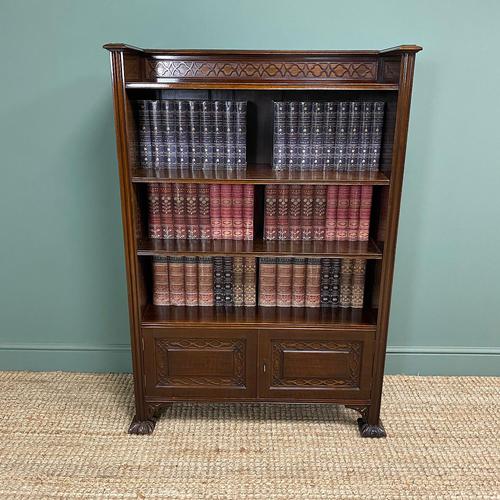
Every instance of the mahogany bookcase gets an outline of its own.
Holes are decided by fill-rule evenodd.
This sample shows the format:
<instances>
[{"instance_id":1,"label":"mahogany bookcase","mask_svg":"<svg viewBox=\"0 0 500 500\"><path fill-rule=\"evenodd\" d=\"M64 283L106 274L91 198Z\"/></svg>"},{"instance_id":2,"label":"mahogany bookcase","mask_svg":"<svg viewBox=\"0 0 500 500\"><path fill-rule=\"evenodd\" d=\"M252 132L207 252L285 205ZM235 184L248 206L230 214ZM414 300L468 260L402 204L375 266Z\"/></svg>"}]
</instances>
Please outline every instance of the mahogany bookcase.
<instances>
[{"instance_id":1,"label":"mahogany bookcase","mask_svg":"<svg viewBox=\"0 0 500 500\"><path fill-rule=\"evenodd\" d=\"M385 437L385 431L380 420L381 399L398 224L415 57L421 46L405 45L378 51L259 51L142 49L122 44L105 44L110 54L125 249L136 412L128 432L135 434L152 433L160 408L175 401L220 402L338 403L359 411L358 427L363 437ZM368 260L363 310L328 308L239 308L156 306L152 304L151 257L180 255L364 258ZM136 127L133 100L157 98L246 100L250 105L247 120L247 170L212 176L203 171L178 174L173 170L140 169L136 162ZM272 169L273 101L292 100L368 100L386 102L379 172L350 173L324 172L278 172ZM147 210L146 184L151 182L228 183L255 184L255 234L253 242L148 240L144 214ZM302 242L262 240L262 186L273 183L374 185L369 242Z\"/></svg>"}]
</instances>

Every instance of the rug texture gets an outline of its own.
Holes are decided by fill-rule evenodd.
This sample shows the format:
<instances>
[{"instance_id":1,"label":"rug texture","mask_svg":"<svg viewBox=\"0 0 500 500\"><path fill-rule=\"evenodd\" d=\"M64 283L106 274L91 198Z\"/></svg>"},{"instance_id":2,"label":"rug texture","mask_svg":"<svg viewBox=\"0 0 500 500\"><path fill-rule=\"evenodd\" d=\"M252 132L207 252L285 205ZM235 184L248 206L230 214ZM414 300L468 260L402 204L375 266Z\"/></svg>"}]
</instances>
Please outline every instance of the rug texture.
<instances>
[{"instance_id":1,"label":"rug texture","mask_svg":"<svg viewBox=\"0 0 500 500\"><path fill-rule=\"evenodd\" d=\"M359 438L356 422L357 412L332 405L288 406L284 405L236 404L205 405L177 404L163 411L153 436L130 436L126 432L133 413L132 376L121 374L100 374L2 372L0 376L0 498L145 498L296 499L489 498L500 499L500 378L459 377L455 378L388 376L385 382L382 418L388 434L386 439L372 440Z\"/></svg>"}]
</instances>

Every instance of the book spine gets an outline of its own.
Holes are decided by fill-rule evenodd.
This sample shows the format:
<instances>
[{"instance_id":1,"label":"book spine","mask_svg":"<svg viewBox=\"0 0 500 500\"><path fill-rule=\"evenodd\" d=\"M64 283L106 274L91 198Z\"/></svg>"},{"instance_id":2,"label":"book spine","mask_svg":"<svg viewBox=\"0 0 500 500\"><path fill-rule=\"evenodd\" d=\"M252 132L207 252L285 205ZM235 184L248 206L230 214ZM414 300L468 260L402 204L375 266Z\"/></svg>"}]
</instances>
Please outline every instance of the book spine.
<instances>
[{"instance_id":1,"label":"book spine","mask_svg":"<svg viewBox=\"0 0 500 500\"><path fill-rule=\"evenodd\" d=\"M340 172L347 172L347 147L349 102L339 102L337 107L335 139L334 158L334 169Z\"/></svg>"},{"instance_id":2,"label":"book spine","mask_svg":"<svg viewBox=\"0 0 500 500\"><path fill-rule=\"evenodd\" d=\"M264 233L264 240L276 240L278 235L277 221L278 199L278 190L277 185L273 184L265 186L265 210Z\"/></svg>"},{"instance_id":3,"label":"book spine","mask_svg":"<svg viewBox=\"0 0 500 500\"><path fill-rule=\"evenodd\" d=\"M247 101L238 101L235 103L236 111L235 121L236 139L236 167L246 167L246 143L247 127L246 123L247 107Z\"/></svg>"},{"instance_id":4,"label":"book spine","mask_svg":"<svg viewBox=\"0 0 500 500\"><path fill-rule=\"evenodd\" d=\"M302 235L301 220L301 185L293 184L289 186L289 239L294 241L301 240Z\"/></svg>"},{"instance_id":5,"label":"book spine","mask_svg":"<svg viewBox=\"0 0 500 500\"><path fill-rule=\"evenodd\" d=\"M287 149L286 140L286 110L287 104L284 102L273 102L274 114L274 122L273 127L274 131L273 136L273 167L278 170L284 170L287 166L287 158L286 153Z\"/></svg>"},{"instance_id":6,"label":"book spine","mask_svg":"<svg viewBox=\"0 0 500 500\"><path fill-rule=\"evenodd\" d=\"M338 196L339 186L333 185L327 187L326 219L325 224L325 241L332 241L336 240L337 220L337 214Z\"/></svg>"},{"instance_id":7,"label":"book spine","mask_svg":"<svg viewBox=\"0 0 500 500\"><path fill-rule=\"evenodd\" d=\"M221 207L221 184L210 184L210 221L211 235L212 239L222 239L222 230Z\"/></svg>"},{"instance_id":8,"label":"book spine","mask_svg":"<svg viewBox=\"0 0 500 500\"><path fill-rule=\"evenodd\" d=\"M160 184L156 183L148 184L148 235L150 239L162 239L161 209L160 202Z\"/></svg>"},{"instance_id":9,"label":"book spine","mask_svg":"<svg viewBox=\"0 0 500 500\"><path fill-rule=\"evenodd\" d=\"M234 306L234 293L233 284L234 280L233 259L232 257L223 257L223 275L224 297L224 306Z\"/></svg>"},{"instance_id":10,"label":"book spine","mask_svg":"<svg viewBox=\"0 0 500 500\"><path fill-rule=\"evenodd\" d=\"M213 257L201 256L198 260L198 302L199 306L214 306L213 278Z\"/></svg>"},{"instance_id":11,"label":"book spine","mask_svg":"<svg viewBox=\"0 0 500 500\"><path fill-rule=\"evenodd\" d=\"M305 303L305 307L320 307L320 259L308 258L306 266L306 286Z\"/></svg>"},{"instance_id":12,"label":"book spine","mask_svg":"<svg viewBox=\"0 0 500 500\"><path fill-rule=\"evenodd\" d=\"M292 294L291 303L292 307L305 307L306 287L306 258L294 258L292 265Z\"/></svg>"},{"instance_id":13,"label":"book spine","mask_svg":"<svg viewBox=\"0 0 500 500\"><path fill-rule=\"evenodd\" d=\"M177 165L177 106L176 101L170 100L163 100L160 101L162 136L162 163L166 168L175 169Z\"/></svg>"},{"instance_id":14,"label":"book spine","mask_svg":"<svg viewBox=\"0 0 500 500\"><path fill-rule=\"evenodd\" d=\"M332 295L329 281L332 269L332 259L328 258L321 259L320 278L320 303L321 307L332 307Z\"/></svg>"},{"instance_id":15,"label":"book spine","mask_svg":"<svg viewBox=\"0 0 500 500\"><path fill-rule=\"evenodd\" d=\"M359 102L349 102L349 112L347 140L347 171L350 172L358 170L358 163L360 134L361 112L361 107Z\"/></svg>"},{"instance_id":16,"label":"book spine","mask_svg":"<svg viewBox=\"0 0 500 500\"><path fill-rule=\"evenodd\" d=\"M301 170L309 170L311 166L311 148L310 144L311 138L311 126L312 104L311 102L299 102L298 119L298 153L299 165Z\"/></svg>"},{"instance_id":17,"label":"book spine","mask_svg":"<svg viewBox=\"0 0 500 500\"><path fill-rule=\"evenodd\" d=\"M174 215L173 202L172 183L162 183L160 186L160 214L162 237L164 239L175 239L175 230Z\"/></svg>"},{"instance_id":18,"label":"book spine","mask_svg":"<svg viewBox=\"0 0 500 500\"><path fill-rule=\"evenodd\" d=\"M187 239L186 214L186 189L184 184L180 183L173 183L173 209L175 232L175 239Z\"/></svg>"},{"instance_id":19,"label":"book spine","mask_svg":"<svg viewBox=\"0 0 500 500\"><path fill-rule=\"evenodd\" d=\"M357 185L352 185L350 189L350 193L348 215L348 241L358 241L359 225L360 210L361 198L361 186Z\"/></svg>"},{"instance_id":20,"label":"book spine","mask_svg":"<svg viewBox=\"0 0 500 500\"><path fill-rule=\"evenodd\" d=\"M188 102L180 99L177 103L177 136L178 140L177 153L177 166L180 168L187 168L189 165L189 115Z\"/></svg>"},{"instance_id":21,"label":"book spine","mask_svg":"<svg viewBox=\"0 0 500 500\"><path fill-rule=\"evenodd\" d=\"M137 114L138 142L138 151L139 163L142 168L152 168L153 164L152 159L152 152L151 129L149 114L149 106L147 100L139 100L136 102Z\"/></svg>"},{"instance_id":22,"label":"book spine","mask_svg":"<svg viewBox=\"0 0 500 500\"><path fill-rule=\"evenodd\" d=\"M236 166L236 140L235 119L236 109L234 101L224 101L224 114L223 118L224 122L224 154L225 164L227 168L231 169Z\"/></svg>"},{"instance_id":23,"label":"book spine","mask_svg":"<svg viewBox=\"0 0 500 500\"><path fill-rule=\"evenodd\" d=\"M213 257L213 286L214 302L215 306L223 306L225 302L224 299L224 272L223 257Z\"/></svg>"},{"instance_id":24,"label":"book spine","mask_svg":"<svg viewBox=\"0 0 500 500\"><path fill-rule=\"evenodd\" d=\"M277 295L276 282L277 275L276 262L276 258L263 257L259 259L259 294L258 301L260 306L267 307L275 307L277 302L276 293Z\"/></svg>"},{"instance_id":25,"label":"book spine","mask_svg":"<svg viewBox=\"0 0 500 500\"><path fill-rule=\"evenodd\" d=\"M354 259L353 266L352 291L351 306L353 308L363 308L364 296L365 277L366 267L366 259Z\"/></svg>"},{"instance_id":26,"label":"book spine","mask_svg":"<svg viewBox=\"0 0 500 500\"><path fill-rule=\"evenodd\" d=\"M310 146L311 162L311 168L314 170L322 170L324 158L323 152L324 152L323 138L324 134L323 130L324 124L324 103L320 102L312 102L311 129L311 142Z\"/></svg>"},{"instance_id":27,"label":"book spine","mask_svg":"<svg viewBox=\"0 0 500 500\"><path fill-rule=\"evenodd\" d=\"M336 131L336 126L337 102L327 102L325 105L324 131L323 144L323 162L325 170L332 170L334 167L335 135Z\"/></svg>"},{"instance_id":28,"label":"book spine","mask_svg":"<svg viewBox=\"0 0 500 500\"><path fill-rule=\"evenodd\" d=\"M373 102L363 102L361 105L360 139L359 146L359 171L367 171L369 167L369 156L373 115Z\"/></svg>"},{"instance_id":29,"label":"book spine","mask_svg":"<svg viewBox=\"0 0 500 500\"><path fill-rule=\"evenodd\" d=\"M292 258L277 258L276 269L277 276L276 283L276 305L279 307L290 307L292 303Z\"/></svg>"},{"instance_id":30,"label":"book spine","mask_svg":"<svg viewBox=\"0 0 500 500\"><path fill-rule=\"evenodd\" d=\"M359 215L359 222L358 241L368 241L369 237L370 222L373 190L373 186L361 186L361 197Z\"/></svg>"},{"instance_id":31,"label":"book spine","mask_svg":"<svg viewBox=\"0 0 500 500\"><path fill-rule=\"evenodd\" d=\"M327 186L323 185L315 185L314 188L313 213L313 240L325 240L325 233L327 193Z\"/></svg>"},{"instance_id":32,"label":"book spine","mask_svg":"<svg viewBox=\"0 0 500 500\"><path fill-rule=\"evenodd\" d=\"M230 184L223 184L220 186L221 194L221 223L222 239L229 240L233 239L233 223L232 219L233 215L232 205L232 190Z\"/></svg>"},{"instance_id":33,"label":"book spine","mask_svg":"<svg viewBox=\"0 0 500 500\"><path fill-rule=\"evenodd\" d=\"M197 257L184 257L185 277L185 296L186 306L198 306L198 270Z\"/></svg>"},{"instance_id":34,"label":"book spine","mask_svg":"<svg viewBox=\"0 0 500 500\"><path fill-rule=\"evenodd\" d=\"M278 207L277 228L277 236L278 240L288 240L290 231L289 230L289 185L285 184L280 184L277 189L278 201L277 209Z\"/></svg>"},{"instance_id":35,"label":"book spine","mask_svg":"<svg viewBox=\"0 0 500 500\"><path fill-rule=\"evenodd\" d=\"M212 102L210 101L201 101L200 122L201 132L200 136L201 146L201 159L203 168L210 168L214 166L213 150L214 136L214 118Z\"/></svg>"},{"instance_id":36,"label":"book spine","mask_svg":"<svg viewBox=\"0 0 500 500\"><path fill-rule=\"evenodd\" d=\"M302 240L312 240L313 234L313 209L314 187L313 185L302 185L301 214Z\"/></svg>"},{"instance_id":37,"label":"book spine","mask_svg":"<svg viewBox=\"0 0 500 500\"><path fill-rule=\"evenodd\" d=\"M369 165L369 170L373 171L377 171L379 167L379 163L382 139L382 133L384 117L384 110L385 102L373 102L373 114L370 146L368 155L370 164Z\"/></svg>"},{"instance_id":38,"label":"book spine","mask_svg":"<svg viewBox=\"0 0 500 500\"><path fill-rule=\"evenodd\" d=\"M341 260L340 289L340 307L346 308L351 307L352 295L353 269L353 259L345 258Z\"/></svg>"},{"instance_id":39,"label":"book spine","mask_svg":"<svg viewBox=\"0 0 500 500\"><path fill-rule=\"evenodd\" d=\"M187 183L185 188L186 192L186 202L187 224L187 239L200 239L200 230L198 208L198 193L197 184L191 183Z\"/></svg>"},{"instance_id":40,"label":"book spine","mask_svg":"<svg viewBox=\"0 0 500 500\"><path fill-rule=\"evenodd\" d=\"M243 184L232 184L231 187L232 211L232 240L243 240L243 236L244 232L243 227Z\"/></svg>"},{"instance_id":41,"label":"book spine","mask_svg":"<svg viewBox=\"0 0 500 500\"><path fill-rule=\"evenodd\" d=\"M234 306L244 306L244 262L242 257L235 256L233 259L233 263L234 281L233 285L234 299Z\"/></svg>"},{"instance_id":42,"label":"book spine","mask_svg":"<svg viewBox=\"0 0 500 500\"><path fill-rule=\"evenodd\" d=\"M332 259L331 272L329 276L329 287L331 295L331 303L333 307L339 307L340 303L340 288L341 266L341 259L337 258Z\"/></svg>"},{"instance_id":43,"label":"book spine","mask_svg":"<svg viewBox=\"0 0 500 500\"><path fill-rule=\"evenodd\" d=\"M199 239L210 239L211 237L210 203L210 189L208 184L198 184L198 205L199 227Z\"/></svg>"},{"instance_id":44,"label":"book spine","mask_svg":"<svg viewBox=\"0 0 500 500\"><path fill-rule=\"evenodd\" d=\"M169 280L169 266L167 257L153 257L153 305L166 306L170 305Z\"/></svg>"},{"instance_id":45,"label":"book spine","mask_svg":"<svg viewBox=\"0 0 500 500\"><path fill-rule=\"evenodd\" d=\"M214 131L214 161L215 167L222 167L225 165L224 148L225 139L224 126L224 103L221 101L213 101Z\"/></svg>"},{"instance_id":46,"label":"book spine","mask_svg":"<svg viewBox=\"0 0 500 500\"><path fill-rule=\"evenodd\" d=\"M288 170L295 170L301 167L300 165L298 149L299 117L299 102L288 102L286 110L287 115L286 132L286 144L287 150L286 155L288 167Z\"/></svg>"},{"instance_id":47,"label":"book spine","mask_svg":"<svg viewBox=\"0 0 500 500\"><path fill-rule=\"evenodd\" d=\"M161 168L161 147L162 139L161 135L160 118L160 105L158 100L150 100L148 102L150 122L151 136L152 162L152 167L156 169Z\"/></svg>"},{"instance_id":48,"label":"book spine","mask_svg":"<svg viewBox=\"0 0 500 500\"><path fill-rule=\"evenodd\" d=\"M244 306L254 307L256 304L256 257L244 257Z\"/></svg>"},{"instance_id":49,"label":"book spine","mask_svg":"<svg viewBox=\"0 0 500 500\"><path fill-rule=\"evenodd\" d=\"M173 256L169 258L168 264L169 280L169 288L171 305L178 306L186 306L186 301L185 280L184 257Z\"/></svg>"},{"instance_id":50,"label":"book spine","mask_svg":"<svg viewBox=\"0 0 500 500\"><path fill-rule=\"evenodd\" d=\"M243 187L243 240L253 240L254 232L254 186L250 184L244 184Z\"/></svg>"},{"instance_id":51,"label":"book spine","mask_svg":"<svg viewBox=\"0 0 500 500\"><path fill-rule=\"evenodd\" d=\"M349 209L350 189L350 185L339 185L338 196L337 212L336 225L336 240L341 241L347 241L348 237L348 225Z\"/></svg>"},{"instance_id":52,"label":"book spine","mask_svg":"<svg viewBox=\"0 0 500 500\"><path fill-rule=\"evenodd\" d=\"M190 100L188 102L189 134L189 153L188 155L190 167L194 170L200 169L202 165L201 156L200 121L200 102L195 100Z\"/></svg>"}]
</instances>

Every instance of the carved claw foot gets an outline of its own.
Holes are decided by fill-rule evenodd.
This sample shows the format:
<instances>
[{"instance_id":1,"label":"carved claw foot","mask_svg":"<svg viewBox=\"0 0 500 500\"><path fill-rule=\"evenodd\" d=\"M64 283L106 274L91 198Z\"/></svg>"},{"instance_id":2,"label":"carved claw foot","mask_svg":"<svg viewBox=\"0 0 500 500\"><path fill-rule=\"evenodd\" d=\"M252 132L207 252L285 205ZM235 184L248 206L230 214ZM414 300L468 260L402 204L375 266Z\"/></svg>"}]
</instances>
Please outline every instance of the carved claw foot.
<instances>
[{"instance_id":1,"label":"carved claw foot","mask_svg":"<svg viewBox=\"0 0 500 500\"><path fill-rule=\"evenodd\" d=\"M358 421L359 432L360 430L361 437L370 438L381 438L386 437L386 433L384 428L381 422L379 420L379 425L371 425L366 422L363 418L358 418L357 423Z\"/></svg>"},{"instance_id":2,"label":"carved claw foot","mask_svg":"<svg viewBox=\"0 0 500 500\"><path fill-rule=\"evenodd\" d=\"M144 420L137 420L135 416L132 421L128 430L128 434L143 435L151 434L154 430L156 423L156 419L152 418Z\"/></svg>"}]
</instances>

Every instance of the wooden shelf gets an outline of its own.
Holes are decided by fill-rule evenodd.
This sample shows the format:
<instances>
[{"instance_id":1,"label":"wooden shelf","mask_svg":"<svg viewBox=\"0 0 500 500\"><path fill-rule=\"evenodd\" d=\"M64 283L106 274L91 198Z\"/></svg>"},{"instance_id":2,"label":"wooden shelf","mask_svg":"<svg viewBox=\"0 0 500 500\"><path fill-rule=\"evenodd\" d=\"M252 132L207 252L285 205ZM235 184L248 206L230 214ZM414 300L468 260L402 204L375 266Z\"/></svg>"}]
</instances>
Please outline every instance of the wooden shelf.
<instances>
[{"instance_id":1,"label":"wooden shelf","mask_svg":"<svg viewBox=\"0 0 500 500\"><path fill-rule=\"evenodd\" d=\"M148 239L149 240L139 240L137 254L141 256L164 256L180 254L187 255L207 255L276 256L299 257L344 257L374 259L382 259L382 252L374 241L360 242L336 241L268 241L264 240L244 241L222 240L170 240Z\"/></svg>"},{"instance_id":2,"label":"wooden shelf","mask_svg":"<svg viewBox=\"0 0 500 500\"><path fill-rule=\"evenodd\" d=\"M331 171L326 172L320 171L275 171L270 164L250 164L244 169L237 169L230 171L210 169L204 170L179 169L173 170L168 169L160 170L137 168L132 169L132 182L139 183L173 182L180 183L212 183L275 184L283 183L292 184L344 184L367 185L388 185L391 180L381 171L372 172L342 173Z\"/></svg>"},{"instance_id":3,"label":"wooden shelf","mask_svg":"<svg viewBox=\"0 0 500 500\"><path fill-rule=\"evenodd\" d=\"M369 309L317 308L242 307L198 307L160 306L146 305L143 311L142 320L142 327L187 326L223 326L227 327L308 328L347 329L360 329L375 330L377 317L377 310Z\"/></svg>"}]
</instances>

